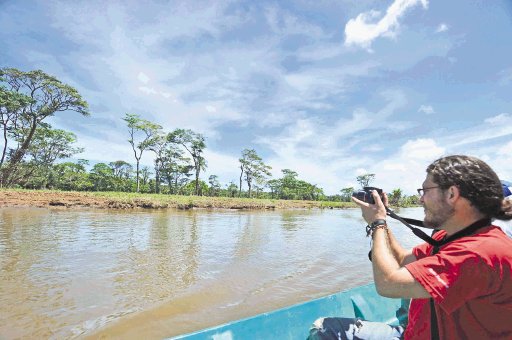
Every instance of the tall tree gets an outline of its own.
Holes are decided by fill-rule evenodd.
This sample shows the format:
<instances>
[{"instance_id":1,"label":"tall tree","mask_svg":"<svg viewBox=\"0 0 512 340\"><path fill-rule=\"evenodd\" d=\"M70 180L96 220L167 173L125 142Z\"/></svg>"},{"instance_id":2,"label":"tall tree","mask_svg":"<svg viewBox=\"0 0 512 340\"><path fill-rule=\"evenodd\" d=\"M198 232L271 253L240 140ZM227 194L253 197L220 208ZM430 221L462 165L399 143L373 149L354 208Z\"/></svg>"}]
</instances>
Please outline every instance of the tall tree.
<instances>
[{"instance_id":1,"label":"tall tree","mask_svg":"<svg viewBox=\"0 0 512 340\"><path fill-rule=\"evenodd\" d=\"M154 170L155 168L155 192L160 194L161 171L166 151L169 143L166 137L163 133L158 133L155 137L152 142L149 146L149 150L153 151L155 154L155 159L154 161L155 165Z\"/></svg>"},{"instance_id":2,"label":"tall tree","mask_svg":"<svg viewBox=\"0 0 512 340\"><path fill-rule=\"evenodd\" d=\"M54 129L48 124L42 123L39 128L37 128L31 144L26 153L34 162L50 167L58 159L68 158L78 153L83 152L83 148L75 147L73 145L76 141L76 134L60 129Z\"/></svg>"},{"instance_id":3,"label":"tall tree","mask_svg":"<svg viewBox=\"0 0 512 340\"><path fill-rule=\"evenodd\" d=\"M167 138L169 142L183 146L191 156L194 164L195 174L195 195L200 195L199 176L201 170L206 170L206 166L207 166L205 158L202 155L206 147L205 140L204 136L191 130L177 129L169 134Z\"/></svg>"},{"instance_id":4,"label":"tall tree","mask_svg":"<svg viewBox=\"0 0 512 340\"><path fill-rule=\"evenodd\" d=\"M121 179L128 179L133 169L132 165L127 162L122 160L117 160L119 161L110 162L109 165L112 169L113 173L114 176Z\"/></svg>"},{"instance_id":5,"label":"tall tree","mask_svg":"<svg viewBox=\"0 0 512 340\"><path fill-rule=\"evenodd\" d=\"M3 105L2 109L6 114L10 111L12 119L17 119L13 125L24 130L17 148L13 150L9 159L9 164L2 169L1 179L3 185L7 185L11 184L11 177L17 166L26 154L38 126L47 118L54 115L56 112L73 111L77 112L83 115L89 115L88 106L87 102L81 97L77 90L40 70L25 72L12 68L2 68L0 71L0 81L6 91L15 92L23 95L23 102L29 97L30 104L12 105L9 109L9 105Z\"/></svg>"},{"instance_id":6,"label":"tall tree","mask_svg":"<svg viewBox=\"0 0 512 340\"><path fill-rule=\"evenodd\" d=\"M340 190L342 194L342 200L348 202L351 200L352 195L354 191L354 188L352 187L347 187Z\"/></svg>"},{"instance_id":7,"label":"tall tree","mask_svg":"<svg viewBox=\"0 0 512 340\"><path fill-rule=\"evenodd\" d=\"M235 197L235 196L238 191L237 185L232 181L227 186L227 188L226 189L228 197Z\"/></svg>"},{"instance_id":8,"label":"tall tree","mask_svg":"<svg viewBox=\"0 0 512 340\"><path fill-rule=\"evenodd\" d=\"M140 192L140 160L144 151L151 145L153 144L155 136L157 135L162 128L161 126L144 119L140 118L140 116L136 114L129 114L127 113L123 119L127 124L130 138L128 141L132 147L132 148L136 162L136 191Z\"/></svg>"},{"instance_id":9,"label":"tall tree","mask_svg":"<svg viewBox=\"0 0 512 340\"><path fill-rule=\"evenodd\" d=\"M177 145L172 143L168 143L163 155L161 163L161 178L167 182L169 190L169 193L174 194L180 193L181 189L186 183L191 175L191 172L194 168L190 159L183 156L184 151Z\"/></svg>"},{"instance_id":10,"label":"tall tree","mask_svg":"<svg viewBox=\"0 0 512 340\"><path fill-rule=\"evenodd\" d=\"M61 159L68 158L78 153L83 152L83 148L76 147L73 145L76 141L76 137L73 133L59 129L52 129L50 125L42 122L35 132L30 145L26 153L29 163L39 169L39 187L46 188L52 175L53 166L56 160ZM20 175L24 177L30 176L30 174L23 174L20 168L23 163L20 163L16 172L11 175L11 180L18 182Z\"/></svg>"},{"instance_id":11,"label":"tall tree","mask_svg":"<svg viewBox=\"0 0 512 340\"><path fill-rule=\"evenodd\" d=\"M0 168L3 164L7 153L9 138L12 137L12 133L17 129L18 121L23 111L33 102L30 97L18 92L6 90L8 89L4 86L0 86L0 124L2 125L3 139L2 155L0 161Z\"/></svg>"},{"instance_id":12,"label":"tall tree","mask_svg":"<svg viewBox=\"0 0 512 340\"><path fill-rule=\"evenodd\" d=\"M254 180L260 182L264 181L265 177L270 175L271 166L265 164L260 156L256 152L254 149L244 149L242 152L242 158L238 159L241 165L242 173L245 173L245 179L248 186L248 196L251 197L251 188Z\"/></svg>"},{"instance_id":13,"label":"tall tree","mask_svg":"<svg viewBox=\"0 0 512 340\"><path fill-rule=\"evenodd\" d=\"M92 182L95 191L111 191L115 190L116 185L115 184L115 179L112 168L107 165L108 164L102 163L96 163L93 167L90 172L90 178Z\"/></svg>"},{"instance_id":14,"label":"tall tree","mask_svg":"<svg viewBox=\"0 0 512 340\"><path fill-rule=\"evenodd\" d=\"M282 186L281 191L282 189L282 197L280 198L289 199L293 199L297 198L296 193L298 186L298 173L292 170L288 169L282 169L281 171L283 175L283 177L281 180Z\"/></svg>"},{"instance_id":15,"label":"tall tree","mask_svg":"<svg viewBox=\"0 0 512 340\"><path fill-rule=\"evenodd\" d=\"M357 182L362 186L360 187L365 187L369 186L370 182L375 178L375 174L368 173L366 174L360 175L356 177Z\"/></svg>"},{"instance_id":16,"label":"tall tree","mask_svg":"<svg viewBox=\"0 0 512 340\"><path fill-rule=\"evenodd\" d=\"M91 190L93 187L92 183L89 179L89 175L86 171L85 165L89 162L85 160L78 160L78 163L69 162L59 163L54 166L54 171L56 175L55 181L55 185L58 189L63 190L75 190L82 191Z\"/></svg>"},{"instance_id":17,"label":"tall tree","mask_svg":"<svg viewBox=\"0 0 512 340\"><path fill-rule=\"evenodd\" d=\"M275 195L278 199L282 187L282 183L280 179L272 179L267 182L267 186L268 186L271 192L271 198L273 199Z\"/></svg>"},{"instance_id":18,"label":"tall tree","mask_svg":"<svg viewBox=\"0 0 512 340\"><path fill-rule=\"evenodd\" d=\"M398 206L400 205L400 201L402 200L403 193L401 189L399 188L395 189L394 189L389 197L389 202L391 205Z\"/></svg>"},{"instance_id":19,"label":"tall tree","mask_svg":"<svg viewBox=\"0 0 512 340\"><path fill-rule=\"evenodd\" d=\"M220 185L217 175L210 175L209 178L209 185L210 183L209 192L209 196L217 196L221 186Z\"/></svg>"}]
</instances>

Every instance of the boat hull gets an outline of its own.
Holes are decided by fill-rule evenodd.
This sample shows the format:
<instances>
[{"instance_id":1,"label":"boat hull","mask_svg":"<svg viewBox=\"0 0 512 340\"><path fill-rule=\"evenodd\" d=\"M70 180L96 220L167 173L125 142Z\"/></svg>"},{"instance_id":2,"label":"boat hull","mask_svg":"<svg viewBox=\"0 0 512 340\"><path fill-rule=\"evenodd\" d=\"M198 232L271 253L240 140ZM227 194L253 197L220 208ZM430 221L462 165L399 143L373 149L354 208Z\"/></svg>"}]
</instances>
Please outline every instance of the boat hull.
<instances>
[{"instance_id":1,"label":"boat hull","mask_svg":"<svg viewBox=\"0 0 512 340\"><path fill-rule=\"evenodd\" d=\"M320 298L251 317L227 323L222 325L171 338L176 339L196 340L203 339L221 340L244 339L304 339L308 336L311 325L317 318L331 316L358 317L367 320L383 322L395 325L400 324L395 312L403 305L400 299L391 299L379 296L375 289L374 284L368 284Z\"/></svg>"}]
</instances>

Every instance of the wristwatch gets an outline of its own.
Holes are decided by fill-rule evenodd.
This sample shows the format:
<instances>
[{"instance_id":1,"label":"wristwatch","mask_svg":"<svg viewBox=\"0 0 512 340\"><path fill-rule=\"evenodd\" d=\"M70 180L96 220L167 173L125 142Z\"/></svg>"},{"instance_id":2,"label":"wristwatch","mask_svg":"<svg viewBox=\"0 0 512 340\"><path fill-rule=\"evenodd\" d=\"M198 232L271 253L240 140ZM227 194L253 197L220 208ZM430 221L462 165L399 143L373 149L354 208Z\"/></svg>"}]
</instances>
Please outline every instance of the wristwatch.
<instances>
[{"instance_id":1,"label":"wristwatch","mask_svg":"<svg viewBox=\"0 0 512 340\"><path fill-rule=\"evenodd\" d=\"M378 226L383 225L387 225L387 223L385 219L378 219L374 221L370 224L370 228L373 230Z\"/></svg>"},{"instance_id":2,"label":"wristwatch","mask_svg":"<svg viewBox=\"0 0 512 340\"><path fill-rule=\"evenodd\" d=\"M366 226L367 237L370 237L373 233L378 227L387 227L387 223L385 219L378 219L374 221L371 224Z\"/></svg>"}]
</instances>

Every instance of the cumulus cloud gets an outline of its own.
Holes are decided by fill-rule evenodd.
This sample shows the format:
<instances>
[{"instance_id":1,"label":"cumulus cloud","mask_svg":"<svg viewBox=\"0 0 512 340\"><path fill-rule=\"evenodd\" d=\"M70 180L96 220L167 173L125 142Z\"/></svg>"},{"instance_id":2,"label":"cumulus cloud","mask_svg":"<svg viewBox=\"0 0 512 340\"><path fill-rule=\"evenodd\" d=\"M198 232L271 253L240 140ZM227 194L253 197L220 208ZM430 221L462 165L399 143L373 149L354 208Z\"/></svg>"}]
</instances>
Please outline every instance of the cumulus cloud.
<instances>
[{"instance_id":1,"label":"cumulus cloud","mask_svg":"<svg viewBox=\"0 0 512 340\"><path fill-rule=\"evenodd\" d=\"M446 148L442 147L433 139L419 138L421 139L410 140L403 144L398 152L379 162L377 166L370 171L377 174L376 179L378 185L389 192L394 189L401 188L405 193L410 195L415 193L415 189L421 186L422 181L424 180L426 167L434 160L445 154Z\"/></svg>"},{"instance_id":2,"label":"cumulus cloud","mask_svg":"<svg viewBox=\"0 0 512 340\"><path fill-rule=\"evenodd\" d=\"M407 10L421 4L425 10L428 6L428 0L395 0L387 10L383 17L379 11L373 10L359 14L355 19L350 19L345 27L345 44L348 46L356 45L371 51L371 45L374 40L380 37L395 37L399 26L399 18L404 15Z\"/></svg>"}]
</instances>

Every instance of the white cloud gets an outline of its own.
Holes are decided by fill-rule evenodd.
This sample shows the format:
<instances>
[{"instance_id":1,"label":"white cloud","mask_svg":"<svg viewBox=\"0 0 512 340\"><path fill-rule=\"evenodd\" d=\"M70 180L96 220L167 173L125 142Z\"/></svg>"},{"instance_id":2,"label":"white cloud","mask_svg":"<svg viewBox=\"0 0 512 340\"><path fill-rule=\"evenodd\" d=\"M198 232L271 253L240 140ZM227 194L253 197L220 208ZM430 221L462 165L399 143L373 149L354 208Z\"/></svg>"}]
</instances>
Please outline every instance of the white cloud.
<instances>
[{"instance_id":1,"label":"white cloud","mask_svg":"<svg viewBox=\"0 0 512 340\"><path fill-rule=\"evenodd\" d=\"M417 159L431 159L442 155L445 149L436 145L435 141L431 139L417 139L415 140L406 142L401 149L401 156L405 158L416 160Z\"/></svg>"},{"instance_id":2,"label":"white cloud","mask_svg":"<svg viewBox=\"0 0 512 340\"><path fill-rule=\"evenodd\" d=\"M305 35L320 38L325 35L321 27L313 25L298 18L294 15L277 7L268 7L265 14L267 22L274 33L282 35Z\"/></svg>"},{"instance_id":3,"label":"white cloud","mask_svg":"<svg viewBox=\"0 0 512 340\"><path fill-rule=\"evenodd\" d=\"M428 6L428 0L395 0L387 10L384 16L378 11L373 10L360 14L354 19L349 20L345 27L345 44L348 46L354 45L362 47L370 51L372 42L377 38L382 36L392 38L396 36L399 25L398 19L410 8L421 4L425 10Z\"/></svg>"},{"instance_id":4,"label":"white cloud","mask_svg":"<svg viewBox=\"0 0 512 340\"><path fill-rule=\"evenodd\" d=\"M378 162L376 166L371 169L371 172L376 174L375 185L382 187L385 191L390 192L394 189L401 188L407 195L415 194L417 188L421 187L421 184L425 177L425 169L431 162L445 154L446 149L440 146L432 139L417 139L407 141L396 154Z\"/></svg>"},{"instance_id":5,"label":"white cloud","mask_svg":"<svg viewBox=\"0 0 512 340\"><path fill-rule=\"evenodd\" d=\"M431 114L435 113L435 111L431 105L421 105L419 109L418 108L418 112L422 112L428 115Z\"/></svg>"},{"instance_id":6,"label":"white cloud","mask_svg":"<svg viewBox=\"0 0 512 340\"><path fill-rule=\"evenodd\" d=\"M281 133L268 136L261 136L256 142L270 148L276 155L267 160L273 167L273 176L281 177L280 170L284 168L289 168L300 172L300 178L318 185L324 189L327 194L337 193L341 188L349 186L357 186L355 180L356 176L366 172L366 168L376 161L371 158L379 154L371 154L369 150L381 150L380 145L376 144L374 138L378 138L378 131L385 129L393 115L408 102L401 90L388 90L379 93L384 102L382 108L375 112L371 112L363 108L354 109L350 118L341 117L335 121L325 120L320 117L303 117L290 124ZM354 153L354 147L358 145L367 152L361 153ZM354 181L352 185L347 185L347 177ZM370 128L376 133L368 132Z\"/></svg>"},{"instance_id":7,"label":"white cloud","mask_svg":"<svg viewBox=\"0 0 512 340\"><path fill-rule=\"evenodd\" d=\"M505 113L485 119L483 124L457 132L453 132L445 138L447 143L453 147L451 148L456 148L460 149L463 147L467 148L472 145L506 136L512 136L512 115Z\"/></svg>"},{"instance_id":8,"label":"white cloud","mask_svg":"<svg viewBox=\"0 0 512 340\"><path fill-rule=\"evenodd\" d=\"M500 113L502 114L488 118L483 121L486 123L488 123L493 125L512 124L512 117L510 114L504 113Z\"/></svg>"},{"instance_id":9,"label":"white cloud","mask_svg":"<svg viewBox=\"0 0 512 340\"><path fill-rule=\"evenodd\" d=\"M206 180L210 175L215 175L219 176L219 181L224 184L228 184L230 181L234 181L238 186L238 181L240 174L239 162L238 157L231 156L220 153L210 149L205 149L204 156L207 161L207 168L204 176L200 176Z\"/></svg>"},{"instance_id":10,"label":"white cloud","mask_svg":"<svg viewBox=\"0 0 512 340\"><path fill-rule=\"evenodd\" d=\"M439 33L447 31L449 28L447 24L443 23L442 23L437 27L436 32L437 33Z\"/></svg>"}]
</instances>

